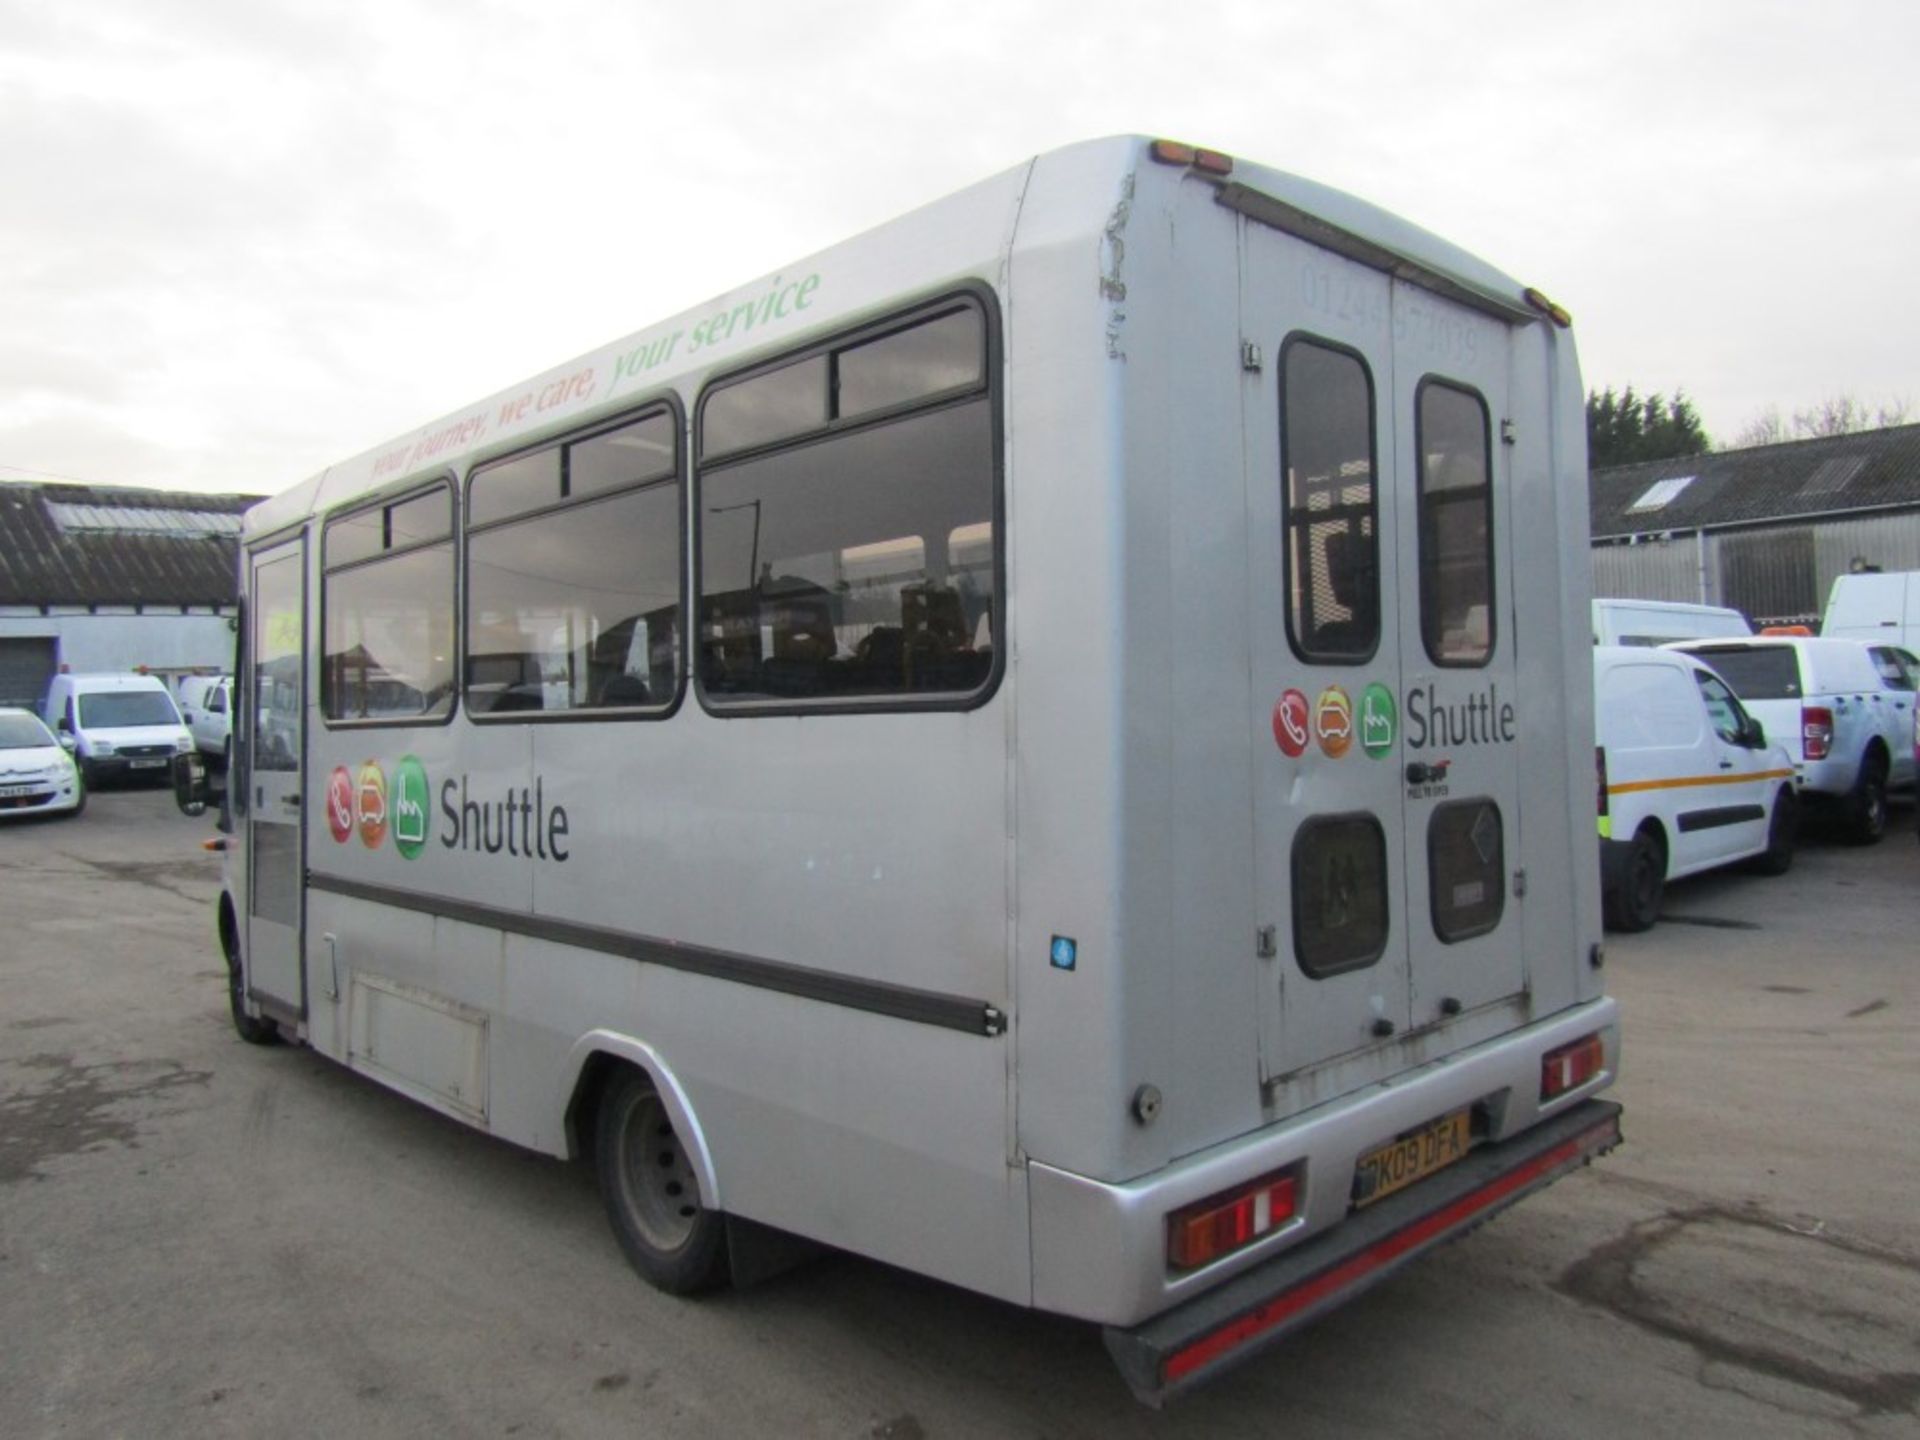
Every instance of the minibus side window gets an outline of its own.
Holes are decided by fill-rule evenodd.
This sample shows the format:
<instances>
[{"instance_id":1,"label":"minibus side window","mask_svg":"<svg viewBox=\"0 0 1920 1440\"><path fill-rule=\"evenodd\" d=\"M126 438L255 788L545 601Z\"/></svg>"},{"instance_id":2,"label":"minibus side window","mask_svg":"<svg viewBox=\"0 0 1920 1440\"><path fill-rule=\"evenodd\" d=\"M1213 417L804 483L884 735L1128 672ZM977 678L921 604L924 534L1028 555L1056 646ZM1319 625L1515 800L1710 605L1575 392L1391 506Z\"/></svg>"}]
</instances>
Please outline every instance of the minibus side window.
<instances>
[{"instance_id":1,"label":"minibus side window","mask_svg":"<svg viewBox=\"0 0 1920 1440\"><path fill-rule=\"evenodd\" d=\"M522 719L593 710L663 713L678 700L681 645L682 546L677 413L662 408L613 427L475 470L468 492L465 695L469 715Z\"/></svg>"},{"instance_id":2,"label":"minibus side window","mask_svg":"<svg viewBox=\"0 0 1920 1440\"><path fill-rule=\"evenodd\" d=\"M1303 660L1350 664L1365 662L1374 654L1380 638L1376 454L1372 378L1363 360L1355 353L1296 335L1283 346L1281 385L1284 557L1288 636L1295 653Z\"/></svg>"},{"instance_id":3,"label":"minibus side window","mask_svg":"<svg viewBox=\"0 0 1920 1440\"><path fill-rule=\"evenodd\" d=\"M1441 666L1481 666L1492 658L1494 631L1490 430L1485 402L1471 391L1429 378L1418 389L1416 436L1422 636L1428 657Z\"/></svg>"},{"instance_id":4,"label":"minibus side window","mask_svg":"<svg viewBox=\"0 0 1920 1440\"><path fill-rule=\"evenodd\" d=\"M452 713L454 689L454 562L451 488L443 484L419 494L368 508L329 522L324 532L322 598L324 654L321 676L322 714L329 721L446 719Z\"/></svg>"},{"instance_id":5,"label":"minibus side window","mask_svg":"<svg viewBox=\"0 0 1920 1440\"><path fill-rule=\"evenodd\" d=\"M996 448L985 310L972 297L959 297L862 331L824 349L719 383L703 397L698 424L700 457L692 507L698 536L698 672L703 700L711 709L871 707L873 702L959 706L978 703L990 686L999 625Z\"/></svg>"}]
</instances>

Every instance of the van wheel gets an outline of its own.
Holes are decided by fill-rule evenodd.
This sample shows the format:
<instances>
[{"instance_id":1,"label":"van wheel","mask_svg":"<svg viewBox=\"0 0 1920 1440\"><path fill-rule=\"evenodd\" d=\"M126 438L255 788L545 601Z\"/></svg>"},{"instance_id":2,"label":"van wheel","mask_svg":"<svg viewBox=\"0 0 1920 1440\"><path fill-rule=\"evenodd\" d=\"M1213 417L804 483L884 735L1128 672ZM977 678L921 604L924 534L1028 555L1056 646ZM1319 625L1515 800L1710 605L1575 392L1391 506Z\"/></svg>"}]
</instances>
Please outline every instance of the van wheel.
<instances>
[{"instance_id":1,"label":"van wheel","mask_svg":"<svg viewBox=\"0 0 1920 1440\"><path fill-rule=\"evenodd\" d=\"M1887 769L1885 759L1876 753L1868 756L1863 762L1860 774L1848 801L1848 840L1857 845L1875 844L1884 836L1887 820Z\"/></svg>"},{"instance_id":2,"label":"van wheel","mask_svg":"<svg viewBox=\"0 0 1920 1440\"><path fill-rule=\"evenodd\" d=\"M1797 838L1799 811L1798 801L1791 791L1783 790L1776 801L1769 824L1767 848L1748 862L1748 868L1755 873L1770 875L1784 875L1791 867Z\"/></svg>"},{"instance_id":3,"label":"van wheel","mask_svg":"<svg viewBox=\"0 0 1920 1440\"><path fill-rule=\"evenodd\" d=\"M631 1264L651 1285L670 1294L685 1295L714 1287L729 1274L722 1215L700 1206L697 1179L668 1112L651 1080L637 1069L623 1068L612 1080L598 1105L595 1157L600 1189L614 1233Z\"/></svg>"},{"instance_id":4,"label":"van wheel","mask_svg":"<svg viewBox=\"0 0 1920 1440\"><path fill-rule=\"evenodd\" d=\"M1667 861L1665 844L1654 831L1641 831L1631 843L1618 886L1605 897L1606 920L1611 929L1637 934L1651 928L1658 918L1664 891Z\"/></svg>"}]
</instances>

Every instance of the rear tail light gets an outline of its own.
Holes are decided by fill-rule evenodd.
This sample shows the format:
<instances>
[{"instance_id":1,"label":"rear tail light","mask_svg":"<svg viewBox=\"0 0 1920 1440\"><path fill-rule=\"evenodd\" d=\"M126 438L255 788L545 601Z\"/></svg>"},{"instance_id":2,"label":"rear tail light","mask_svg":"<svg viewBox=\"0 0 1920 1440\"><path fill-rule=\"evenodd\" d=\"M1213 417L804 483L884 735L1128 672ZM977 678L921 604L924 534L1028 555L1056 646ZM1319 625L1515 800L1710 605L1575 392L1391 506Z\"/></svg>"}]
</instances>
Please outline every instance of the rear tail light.
<instances>
[{"instance_id":1,"label":"rear tail light","mask_svg":"<svg viewBox=\"0 0 1920 1440\"><path fill-rule=\"evenodd\" d=\"M1174 1269L1193 1270L1246 1246L1286 1224L1296 1213L1296 1176L1290 1172L1268 1175L1176 1211L1168 1217L1168 1261Z\"/></svg>"},{"instance_id":2,"label":"rear tail light","mask_svg":"<svg viewBox=\"0 0 1920 1440\"><path fill-rule=\"evenodd\" d=\"M1805 706L1802 710L1803 757L1808 760L1818 760L1827 758L1831 750L1834 728L1832 711L1827 707Z\"/></svg>"},{"instance_id":3,"label":"rear tail light","mask_svg":"<svg viewBox=\"0 0 1920 1440\"><path fill-rule=\"evenodd\" d=\"M1574 1090L1587 1083L1604 1069L1605 1053L1602 1034L1597 1032L1547 1053L1542 1059L1540 1099L1544 1102Z\"/></svg>"}]
</instances>

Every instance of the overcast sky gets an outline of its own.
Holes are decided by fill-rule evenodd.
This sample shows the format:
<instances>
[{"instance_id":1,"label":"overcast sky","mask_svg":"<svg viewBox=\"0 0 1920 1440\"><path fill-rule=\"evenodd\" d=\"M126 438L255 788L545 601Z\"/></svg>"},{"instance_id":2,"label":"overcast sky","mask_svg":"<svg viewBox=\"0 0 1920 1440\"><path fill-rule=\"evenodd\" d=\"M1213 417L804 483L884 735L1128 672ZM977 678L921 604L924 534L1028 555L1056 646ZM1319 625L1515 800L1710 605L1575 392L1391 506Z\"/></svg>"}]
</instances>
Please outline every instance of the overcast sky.
<instances>
[{"instance_id":1,"label":"overcast sky","mask_svg":"<svg viewBox=\"0 0 1920 1440\"><path fill-rule=\"evenodd\" d=\"M1787 416L1835 395L1920 406L1920 83L1920 5L1908 0L1626 0L1576 7L1543 0L1111 3L707 0L0 0L0 477L263 493L1052 146L1120 131L1179 137L1321 180L1373 200L1461 244L1573 310L1588 385L1687 392L1723 444L1771 404Z\"/></svg>"}]
</instances>

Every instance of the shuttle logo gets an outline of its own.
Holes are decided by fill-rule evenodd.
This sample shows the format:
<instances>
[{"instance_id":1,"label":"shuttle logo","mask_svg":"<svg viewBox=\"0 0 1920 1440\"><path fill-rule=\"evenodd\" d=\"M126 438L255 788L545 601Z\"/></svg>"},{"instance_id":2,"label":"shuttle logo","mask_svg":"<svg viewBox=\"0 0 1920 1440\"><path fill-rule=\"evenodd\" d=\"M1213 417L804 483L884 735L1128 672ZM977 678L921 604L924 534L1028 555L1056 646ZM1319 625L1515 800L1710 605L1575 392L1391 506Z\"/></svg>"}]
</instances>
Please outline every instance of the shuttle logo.
<instances>
[{"instance_id":1,"label":"shuttle logo","mask_svg":"<svg viewBox=\"0 0 1920 1440\"><path fill-rule=\"evenodd\" d=\"M359 769L356 788L356 817L361 840L368 849L378 849L385 838L388 827L387 786L385 774L377 763L368 760Z\"/></svg>"},{"instance_id":2,"label":"shuttle logo","mask_svg":"<svg viewBox=\"0 0 1920 1440\"><path fill-rule=\"evenodd\" d=\"M430 832L429 811L430 805L429 782L424 766L418 758L410 754L403 757L396 767L393 782L393 810L392 827L395 847L404 859L416 859L426 847Z\"/></svg>"},{"instance_id":3,"label":"shuttle logo","mask_svg":"<svg viewBox=\"0 0 1920 1440\"><path fill-rule=\"evenodd\" d=\"M325 803L327 821L333 838L337 843L346 844L355 830L354 789L352 775L342 766L334 769L329 778Z\"/></svg>"},{"instance_id":4,"label":"shuttle logo","mask_svg":"<svg viewBox=\"0 0 1920 1440\"><path fill-rule=\"evenodd\" d=\"M1306 696L1299 690L1290 688L1284 692L1273 708L1272 727L1275 740L1282 752L1290 758L1297 758L1304 753L1311 741L1310 724L1310 705Z\"/></svg>"},{"instance_id":5,"label":"shuttle logo","mask_svg":"<svg viewBox=\"0 0 1920 1440\"><path fill-rule=\"evenodd\" d=\"M1314 725L1321 749L1329 758L1338 759L1347 753L1353 741L1353 709L1351 699L1341 686L1330 686L1319 695L1314 712Z\"/></svg>"}]
</instances>

